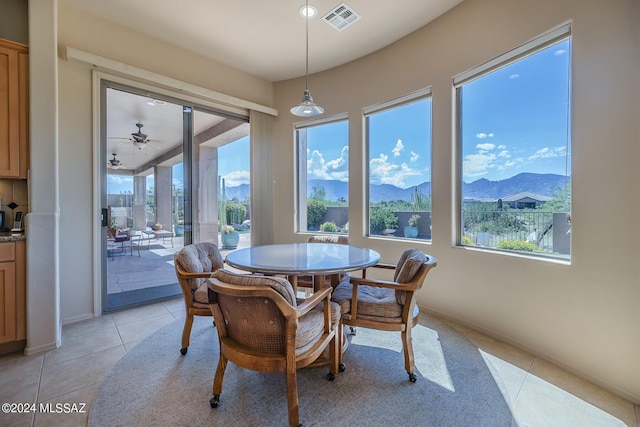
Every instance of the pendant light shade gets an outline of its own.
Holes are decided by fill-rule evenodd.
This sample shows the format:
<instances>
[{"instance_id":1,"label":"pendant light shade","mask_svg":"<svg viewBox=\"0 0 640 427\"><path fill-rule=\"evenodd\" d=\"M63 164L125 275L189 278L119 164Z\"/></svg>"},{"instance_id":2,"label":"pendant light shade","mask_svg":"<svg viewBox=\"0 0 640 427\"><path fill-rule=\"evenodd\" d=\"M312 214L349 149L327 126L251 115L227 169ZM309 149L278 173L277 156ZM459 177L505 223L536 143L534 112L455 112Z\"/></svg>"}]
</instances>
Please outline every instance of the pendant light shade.
<instances>
[{"instance_id":1,"label":"pendant light shade","mask_svg":"<svg viewBox=\"0 0 640 427\"><path fill-rule=\"evenodd\" d=\"M308 54L309 50L308 45L308 26L309 14L305 12L306 34L306 47L305 90L300 104L297 105L290 109L290 111L293 115L303 117L311 117L320 115L324 113L324 109L320 106L314 103L313 99L308 88ZM305 5L305 6L308 11L308 0Z\"/></svg>"},{"instance_id":2,"label":"pendant light shade","mask_svg":"<svg viewBox=\"0 0 640 427\"><path fill-rule=\"evenodd\" d=\"M320 106L316 105L313 101L313 99L308 89L306 88L300 104L293 107L289 111L294 115L304 117L310 117L320 115L324 113L324 109Z\"/></svg>"}]
</instances>

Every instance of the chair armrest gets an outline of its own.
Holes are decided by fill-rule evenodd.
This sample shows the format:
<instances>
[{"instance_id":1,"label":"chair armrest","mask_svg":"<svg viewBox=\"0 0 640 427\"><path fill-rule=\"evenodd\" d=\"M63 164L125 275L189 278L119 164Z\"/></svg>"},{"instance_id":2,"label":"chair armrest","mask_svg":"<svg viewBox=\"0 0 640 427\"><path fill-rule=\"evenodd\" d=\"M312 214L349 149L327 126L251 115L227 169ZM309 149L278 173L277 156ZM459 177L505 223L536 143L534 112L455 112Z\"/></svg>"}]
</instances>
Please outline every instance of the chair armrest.
<instances>
[{"instance_id":1,"label":"chair armrest","mask_svg":"<svg viewBox=\"0 0 640 427\"><path fill-rule=\"evenodd\" d=\"M306 299L303 303L296 308L297 312L299 317L307 313L325 299L329 297L333 289L332 287L328 287L316 292L310 297Z\"/></svg>"},{"instance_id":2,"label":"chair armrest","mask_svg":"<svg viewBox=\"0 0 640 427\"><path fill-rule=\"evenodd\" d=\"M175 268L176 266L176 271L179 278L189 279L202 278L211 278L213 274L215 271L208 272L194 273L185 271L177 261L176 260Z\"/></svg>"},{"instance_id":3,"label":"chair armrest","mask_svg":"<svg viewBox=\"0 0 640 427\"><path fill-rule=\"evenodd\" d=\"M384 269L395 270L396 269L396 265L392 264L383 263L379 263L369 268L377 268Z\"/></svg>"},{"instance_id":4,"label":"chair armrest","mask_svg":"<svg viewBox=\"0 0 640 427\"><path fill-rule=\"evenodd\" d=\"M411 291L415 289L415 287L401 284L396 282L383 280L368 279L364 279L353 277L349 279L351 283L356 286L363 285L384 288L389 288L400 291Z\"/></svg>"}]
</instances>

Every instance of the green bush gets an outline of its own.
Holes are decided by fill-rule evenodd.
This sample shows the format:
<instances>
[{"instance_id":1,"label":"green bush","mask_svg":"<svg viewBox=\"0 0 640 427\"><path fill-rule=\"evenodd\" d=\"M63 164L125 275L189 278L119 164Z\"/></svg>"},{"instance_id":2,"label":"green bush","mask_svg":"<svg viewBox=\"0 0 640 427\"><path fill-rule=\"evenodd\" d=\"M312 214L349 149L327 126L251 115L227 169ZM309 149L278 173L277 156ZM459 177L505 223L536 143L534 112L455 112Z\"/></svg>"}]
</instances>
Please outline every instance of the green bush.
<instances>
[{"instance_id":1,"label":"green bush","mask_svg":"<svg viewBox=\"0 0 640 427\"><path fill-rule=\"evenodd\" d=\"M462 239L462 245L471 246L475 246L475 243L467 236L463 236Z\"/></svg>"},{"instance_id":2,"label":"green bush","mask_svg":"<svg viewBox=\"0 0 640 427\"><path fill-rule=\"evenodd\" d=\"M228 201L225 207L227 224L241 224L246 218L247 212L246 208L243 204L235 203L229 203Z\"/></svg>"},{"instance_id":3,"label":"green bush","mask_svg":"<svg viewBox=\"0 0 640 427\"><path fill-rule=\"evenodd\" d=\"M338 227L335 223L331 221L332 222L326 222L320 225L320 231L327 232L331 232L335 233L339 231Z\"/></svg>"},{"instance_id":4,"label":"green bush","mask_svg":"<svg viewBox=\"0 0 640 427\"><path fill-rule=\"evenodd\" d=\"M309 199L307 203L307 230L319 230L320 222L326 213L327 209L325 202L320 200L314 199Z\"/></svg>"},{"instance_id":5,"label":"green bush","mask_svg":"<svg viewBox=\"0 0 640 427\"><path fill-rule=\"evenodd\" d=\"M501 241L496 244L497 248L510 250L517 251L523 251L530 252L539 251L538 245L521 240L504 240L506 241Z\"/></svg>"},{"instance_id":6,"label":"green bush","mask_svg":"<svg viewBox=\"0 0 640 427\"><path fill-rule=\"evenodd\" d=\"M387 208L373 207L370 212L370 226L371 232L381 233L384 229L397 229L398 219L395 213L391 209Z\"/></svg>"}]
</instances>

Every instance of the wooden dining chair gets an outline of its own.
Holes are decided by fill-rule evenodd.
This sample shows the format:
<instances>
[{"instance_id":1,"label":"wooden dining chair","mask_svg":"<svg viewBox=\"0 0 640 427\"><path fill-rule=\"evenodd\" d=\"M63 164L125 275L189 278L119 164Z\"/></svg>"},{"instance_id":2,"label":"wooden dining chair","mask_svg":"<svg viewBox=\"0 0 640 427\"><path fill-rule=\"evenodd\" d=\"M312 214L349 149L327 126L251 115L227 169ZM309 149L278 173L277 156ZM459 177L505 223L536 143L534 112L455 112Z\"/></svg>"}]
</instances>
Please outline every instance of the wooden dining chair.
<instances>
[{"instance_id":1,"label":"wooden dining chair","mask_svg":"<svg viewBox=\"0 0 640 427\"><path fill-rule=\"evenodd\" d=\"M411 330L418 322L419 310L416 303L418 292L422 286L427 274L437 263L436 258L425 254L417 249L406 249L396 265L380 263L371 268L395 270L393 281L379 280L360 278L351 276L341 282L336 289L331 300L341 305L341 324L350 325L355 334L354 326L387 331L397 331L401 332L404 354L405 368L412 383L417 380L411 334Z\"/></svg>"},{"instance_id":2,"label":"wooden dining chair","mask_svg":"<svg viewBox=\"0 0 640 427\"><path fill-rule=\"evenodd\" d=\"M332 381L339 370L338 329L340 314L339 305L330 302L331 288L326 288L316 293L298 305L291 284L285 279L271 276L241 275L218 269L209 282L210 309L214 317L219 339L220 354L213 385L213 396L210 401L211 408L218 408L226 368L228 360L243 368L264 372L285 372L286 379L289 425L297 427L299 423L299 414L296 370L311 364L329 348L329 373L326 378Z\"/></svg>"},{"instance_id":3,"label":"wooden dining chair","mask_svg":"<svg viewBox=\"0 0 640 427\"><path fill-rule=\"evenodd\" d=\"M183 249L174 254L174 264L177 278L184 296L185 308L185 322L182 337L182 346L179 352L183 355L187 354L194 316L212 316L209 306L207 280L216 269L223 268L223 259L216 244L208 242L186 245Z\"/></svg>"}]
</instances>

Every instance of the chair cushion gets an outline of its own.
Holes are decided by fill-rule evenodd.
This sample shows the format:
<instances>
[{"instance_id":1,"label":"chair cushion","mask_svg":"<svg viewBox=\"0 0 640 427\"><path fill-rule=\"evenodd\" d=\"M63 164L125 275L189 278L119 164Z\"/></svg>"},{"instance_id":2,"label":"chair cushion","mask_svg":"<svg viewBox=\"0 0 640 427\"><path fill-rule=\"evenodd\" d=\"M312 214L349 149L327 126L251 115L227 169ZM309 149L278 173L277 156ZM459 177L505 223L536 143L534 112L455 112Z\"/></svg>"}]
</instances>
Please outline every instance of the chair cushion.
<instances>
[{"instance_id":1,"label":"chair cushion","mask_svg":"<svg viewBox=\"0 0 640 427\"><path fill-rule=\"evenodd\" d=\"M200 284L193 294L194 307L205 308L209 308L209 304L208 287L207 282Z\"/></svg>"},{"instance_id":2,"label":"chair cushion","mask_svg":"<svg viewBox=\"0 0 640 427\"><path fill-rule=\"evenodd\" d=\"M190 273L195 273L212 272L223 267L223 260L217 246L213 243L208 242L204 242L186 246L176 254L176 261L179 262L183 269ZM187 280L193 293L203 284L205 285L205 295L206 293L206 279L200 278ZM209 303L206 297L204 302Z\"/></svg>"},{"instance_id":3,"label":"chair cushion","mask_svg":"<svg viewBox=\"0 0 640 427\"><path fill-rule=\"evenodd\" d=\"M403 306L396 301L395 290L388 288L381 288L372 286L360 285L358 288L358 318L364 318L384 322L388 322L393 323L401 321ZM350 319L352 294L353 286L347 277L338 286L332 295L332 300L340 305L342 316L346 319Z\"/></svg>"},{"instance_id":4,"label":"chair cushion","mask_svg":"<svg viewBox=\"0 0 640 427\"><path fill-rule=\"evenodd\" d=\"M301 354L308 350L320 338L324 331L324 318L323 303L319 303L317 306L299 319L298 328L296 335L296 354ZM330 302L331 314L331 326L335 329L339 323L340 317L340 306L336 303Z\"/></svg>"},{"instance_id":5,"label":"chair cushion","mask_svg":"<svg viewBox=\"0 0 640 427\"><path fill-rule=\"evenodd\" d=\"M258 275L237 274L225 270L219 269L211 276L223 282L235 285L244 286L269 286L285 298L285 299L291 306L296 307L296 298L291 285L287 280L279 277Z\"/></svg>"},{"instance_id":6,"label":"chair cushion","mask_svg":"<svg viewBox=\"0 0 640 427\"><path fill-rule=\"evenodd\" d=\"M398 283L406 283L412 280L421 267L427 260L426 255L417 249L407 249L402 254L398 262L394 276L394 281ZM406 301L406 291L396 291L396 300L399 304L404 305Z\"/></svg>"}]
</instances>

